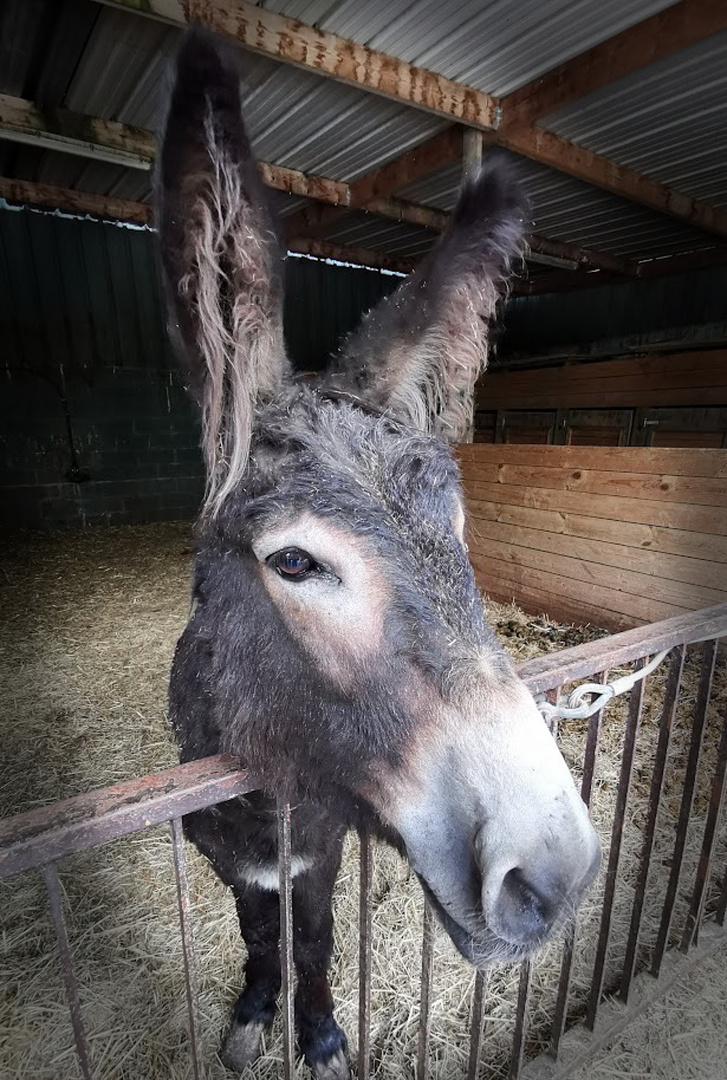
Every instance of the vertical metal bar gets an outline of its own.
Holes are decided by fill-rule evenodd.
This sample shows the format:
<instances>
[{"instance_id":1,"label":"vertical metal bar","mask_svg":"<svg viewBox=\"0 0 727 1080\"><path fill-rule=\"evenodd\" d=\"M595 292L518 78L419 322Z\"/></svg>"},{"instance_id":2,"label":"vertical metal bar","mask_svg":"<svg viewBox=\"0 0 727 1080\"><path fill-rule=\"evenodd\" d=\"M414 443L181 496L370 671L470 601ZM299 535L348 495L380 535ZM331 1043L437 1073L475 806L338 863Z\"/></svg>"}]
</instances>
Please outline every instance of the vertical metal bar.
<instances>
[{"instance_id":1,"label":"vertical metal bar","mask_svg":"<svg viewBox=\"0 0 727 1080\"><path fill-rule=\"evenodd\" d=\"M360 845L359 941L359 1006L358 1029L358 1080L368 1080L370 1060L370 1023L372 956L372 902L371 891L373 867L373 843L371 835L362 830L359 834Z\"/></svg>"},{"instance_id":2,"label":"vertical metal bar","mask_svg":"<svg viewBox=\"0 0 727 1080\"><path fill-rule=\"evenodd\" d=\"M191 1047L194 1079L199 1080L203 1076L204 1070L201 1056L199 1002L193 934L192 929L188 878L181 822L179 818L173 818L170 822L182 942Z\"/></svg>"},{"instance_id":3,"label":"vertical metal bar","mask_svg":"<svg viewBox=\"0 0 727 1080\"><path fill-rule=\"evenodd\" d=\"M292 1080L294 1073L294 1000L293 973L293 922L292 899L291 850L291 814L289 802L278 802L278 859L280 914L282 992L283 1010L283 1032L284 1080Z\"/></svg>"},{"instance_id":4,"label":"vertical metal bar","mask_svg":"<svg viewBox=\"0 0 727 1080\"><path fill-rule=\"evenodd\" d=\"M656 978L659 974L663 958L668 942L676 900L695 788L705 728L708 701L710 696L716 656L716 640L704 643L700 680L694 714L690 744L672 862L659 931L652 959L651 972Z\"/></svg>"},{"instance_id":5,"label":"vertical metal bar","mask_svg":"<svg viewBox=\"0 0 727 1080\"><path fill-rule=\"evenodd\" d=\"M575 918L567 933L564 945L562 964L551 1032L549 1051L553 1058L557 1058L562 1037L564 1033L567 1020L575 942L577 931L577 924ZM602 708L589 719L584 757L581 790L581 797L586 806L590 806L599 743L601 734L604 709ZM604 671L598 675L594 681L606 684L608 672Z\"/></svg>"},{"instance_id":6,"label":"vertical metal bar","mask_svg":"<svg viewBox=\"0 0 727 1080\"><path fill-rule=\"evenodd\" d=\"M481 1050L483 1030L484 1002L487 980L485 972L478 969L475 978L472 1001L470 1036L470 1045L467 1076L467 1080L476 1080L478 1071Z\"/></svg>"},{"instance_id":7,"label":"vertical metal bar","mask_svg":"<svg viewBox=\"0 0 727 1080\"><path fill-rule=\"evenodd\" d=\"M524 960L521 966L521 973L519 983L515 1025L510 1063L508 1076L510 1080L519 1080L523 1060L526 1030L526 1015L530 992L532 968L531 960Z\"/></svg>"},{"instance_id":8,"label":"vertical metal bar","mask_svg":"<svg viewBox=\"0 0 727 1080\"><path fill-rule=\"evenodd\" d=\"M722 880L721 894L719 900L716 915L717 924L723 927L727 913L727 870L725 870Z\"/></svg>"},{"instance_id":9,"label":"vertical metal bar","mask_svg":"<svg viewBox=\"0 0 727 1080\"><path fill-rule=\"evenodd\" d=\"M92 1076L89 1060L88 1047L81 1012L77 985L74 973L64 916L61 890L56 865L50 862L43 867L43 873L48 894L58 947L64 984L70 1011L78 1060L84 1080L91 1080Z\"/></svg>"},{"instance_id":10,"label":"vertical metal bar","mask_svg":"<svg viewBox=\"0 0 727 1080\"><path fill-rule=\"evenodd\" d=\"M609 943L614 899L617 884L626 808L631 785L637 737L643 702L645 679L634 684L629 697L629 708L623 750L622 763L617 792L607 870L600 930L586 1020L587 1027L593 1030L603 990L605 966ZM644 667L644 660L638 662L637 667Z\"/></svg>"},{"instance_id":11,"label":"vertical metal bar","mask_svg":"<svg viewBox=\"0 0 727 1080\"><path fill-rule=\"evenodd\" d=\"M655 755L644 836L635 890L634 901L619 992L620 999L626 1004L635 970L640 929L657 819L660 805L670 741L682 677L685 654L685 646L672 651L660 721L659 733Z\"/></svg>"},{"instance_id":12,"label":"vertical metal bar","mask_svg":"<svg viewBox=\"0 0 727 1080\"><path fill-rule=\"evenodd\" d=\"M553 1058L557 1059L561 1040L565 1031L567 1019L572 973L572 968L577 928L575 922L569 929L564 943L562 963L550 1039L549 1052Z\"/></svg>"},{"instance_id":13,"label":"vertical metal bar","mask_svg":"<svg viewBox=\"0 0 727 1080\"><path fill-rule=\"evenodd\" d=\"M426 897L424 901L420 1008L418 1050L416 1072L416 1080L426 1080L428 1069L428 1063L430 1036L430 1007L432 986L433 968L434 914Z\"/></svg>"},{"instance_id":14,"label":"vertical metal bar","mask_svg":"<svg viewBox=\"0 0 727 1080\"><path fill-rule=\"evenodd\" d=\"M686 952L695 941L701 921L706 894L711 875L712 862L725 789L725 782L727 771L727 710L724 717L723 728L718 751L718 759L711 790L710 800L694 890L690 907L680 945L681 952Z\"/></svg>"}]
</instances>

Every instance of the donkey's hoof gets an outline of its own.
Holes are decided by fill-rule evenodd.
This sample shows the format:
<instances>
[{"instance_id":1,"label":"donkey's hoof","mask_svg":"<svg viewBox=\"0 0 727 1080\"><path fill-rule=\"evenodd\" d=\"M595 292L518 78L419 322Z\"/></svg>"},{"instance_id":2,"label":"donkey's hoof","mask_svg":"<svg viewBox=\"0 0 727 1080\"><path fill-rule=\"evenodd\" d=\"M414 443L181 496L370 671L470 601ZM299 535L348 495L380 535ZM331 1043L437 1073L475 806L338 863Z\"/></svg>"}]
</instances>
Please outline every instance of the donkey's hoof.
<instances>
[{"instance_id":1,"label":"donkey's hoof","mask_svg":"<svg viewBox=\"0 0 727 1080\"><path fill-rule=\"evenodd\" d=\"M262 1045L262 1037L265 1025L259 1022L253 1022L241 1023L233 1022L220 1051L220 1058L224 1066L231 1071L242 1072L260 1056Z\"/></svg>"},{"instance_id":2,"label":"donkey's hoof","mask_svg":"<svg viewBox=\"0 0 727 1080\"><path fill-rule=\"evenodd\" d=\"M316 1080L349 1080L350 1072L346 1055L344 1050L340 1050L325 1061L318 1061L313 1067L313 1072Z\"/></svg>"}]
</instances>

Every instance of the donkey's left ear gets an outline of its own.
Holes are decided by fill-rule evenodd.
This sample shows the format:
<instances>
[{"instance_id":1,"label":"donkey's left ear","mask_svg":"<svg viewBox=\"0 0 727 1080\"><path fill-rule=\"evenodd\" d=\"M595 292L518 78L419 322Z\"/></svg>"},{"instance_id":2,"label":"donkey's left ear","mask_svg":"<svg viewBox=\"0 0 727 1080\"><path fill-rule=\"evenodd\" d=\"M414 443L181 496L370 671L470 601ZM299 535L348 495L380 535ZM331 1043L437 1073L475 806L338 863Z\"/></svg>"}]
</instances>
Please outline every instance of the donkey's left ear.
<instances>
[{"instance_id":1,"label":"donkey's left ear","mask_svg":"<svg viewBox=\"0 0 727 1080\"><path fill-rule=\"evenodd\" d=\"M242 478L247 464L255 406L275 395L287 370L282 327L282 257L276 229L243 125L236 58L209 33L195 28L185 36L178 54L174 83L161 150L157 180L157 211L170 333L192 393L202 408L203 443L208 475L206 508L215 511Z\"/></svg>"},{"instance_id":2,"label":"donkey's left ear","mask_svg":"<svg viewBox=\"0 0 727 1080\"><path fill-rule=\"evenodd\" d=\"M499 297L506 291L513 264L523 256L528 205L505 160L492 156L475 181L465 185L447 230L435 248L393 294L382 301L364 317L359 328L345 341L328 377L331 386L349 391L415 429L456 443L466 438L472 422L475 381L486 364L488 322L494 315Z\"/></svg>"}]
</instances>

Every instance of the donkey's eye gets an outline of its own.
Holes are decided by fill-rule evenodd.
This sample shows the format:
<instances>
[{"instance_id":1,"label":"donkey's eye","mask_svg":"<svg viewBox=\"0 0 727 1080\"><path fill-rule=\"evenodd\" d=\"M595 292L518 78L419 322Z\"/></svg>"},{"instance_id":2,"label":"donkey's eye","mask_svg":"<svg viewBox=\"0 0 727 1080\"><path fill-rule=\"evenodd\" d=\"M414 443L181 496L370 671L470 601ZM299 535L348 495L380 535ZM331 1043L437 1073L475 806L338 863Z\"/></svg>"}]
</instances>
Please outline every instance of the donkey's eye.
<instances>
[{"instance_id":1,"label":"donkey's eye","mask_svg":"<svg viewBox=\"0 0 727 1080\"><path fill-rule=\"evenodd\" d=\"M310 555L298 548L288 548L275 553L266 561L273 566L281 576L292 579L303 579L320 568Z\"/></svg>"}]
</instances>

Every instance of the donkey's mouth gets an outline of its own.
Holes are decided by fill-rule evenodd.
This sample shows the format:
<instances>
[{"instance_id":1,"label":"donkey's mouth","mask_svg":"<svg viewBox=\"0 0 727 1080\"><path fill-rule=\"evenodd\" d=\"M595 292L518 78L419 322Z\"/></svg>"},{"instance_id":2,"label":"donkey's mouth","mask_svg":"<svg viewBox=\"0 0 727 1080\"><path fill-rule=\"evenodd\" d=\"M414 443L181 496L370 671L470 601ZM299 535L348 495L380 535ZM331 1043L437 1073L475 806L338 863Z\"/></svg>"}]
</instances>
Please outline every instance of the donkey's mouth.
<instances>
[{"instance_id":1,"label":"donkey's mouth","mask_svg":"<svg viewBox=\"0 0 727 1080\"><path fill-rule=\"evenodd\" d=\"M428 901L435 912L440 922L460 954L475 967L481 968L494 961L509 961L516 962L530 955L541 943L537 942L530 946L516 945L502 938L487 927L482 916L482 929L475 933L462 926L446 909L423 877L417 874L419 880Z\"/></svg>"}]
</instances>

